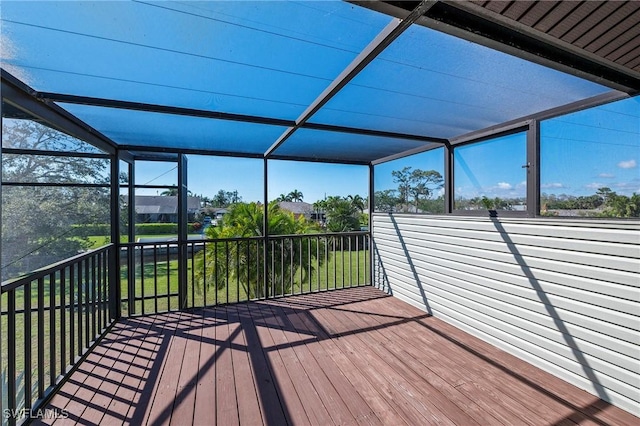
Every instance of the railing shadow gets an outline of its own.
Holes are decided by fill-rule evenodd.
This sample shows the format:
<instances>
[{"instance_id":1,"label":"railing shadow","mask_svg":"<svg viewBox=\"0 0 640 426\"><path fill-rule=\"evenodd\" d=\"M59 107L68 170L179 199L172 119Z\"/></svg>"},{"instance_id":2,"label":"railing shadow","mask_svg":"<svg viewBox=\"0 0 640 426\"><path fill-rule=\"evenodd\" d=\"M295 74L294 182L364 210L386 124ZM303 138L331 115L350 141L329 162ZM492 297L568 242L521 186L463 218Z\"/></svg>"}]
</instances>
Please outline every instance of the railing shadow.
<instances>
[{"instance_id":1,"label":"railing shadow","mask_svg":"<svg viewBox=\"0 0 640 426\"><path fill-rule=\"evenodd\" d=\"M531 286L535 291L550 317L552 318L557 329L561 334L567 345L580 365L586 376L593 386L599 398L606 401L609 399L606 389L600 382L591 366L582 352L578 349L578 345L562 319L553 304L549 299L546 293L529 267L513 241L501 223L498 218L491 217L491 221L503 240Z\"/></svg>"},{"instance_id":2,"label":"railing shadow","mask_svg":"<svg viewBox=\"0 0 640 426\"><path fill-rule=\"evenodd\" d=\"M413 262L410 254L399 227L396 221L394 216L390 212L389 218L394 227L395 231L404 253L405 258L413 276L413 278L422 298L422 303L426 311L430 315L432 315L432 312L428 298L424 289L423 284Z\"/></svg>"}]
</instances>

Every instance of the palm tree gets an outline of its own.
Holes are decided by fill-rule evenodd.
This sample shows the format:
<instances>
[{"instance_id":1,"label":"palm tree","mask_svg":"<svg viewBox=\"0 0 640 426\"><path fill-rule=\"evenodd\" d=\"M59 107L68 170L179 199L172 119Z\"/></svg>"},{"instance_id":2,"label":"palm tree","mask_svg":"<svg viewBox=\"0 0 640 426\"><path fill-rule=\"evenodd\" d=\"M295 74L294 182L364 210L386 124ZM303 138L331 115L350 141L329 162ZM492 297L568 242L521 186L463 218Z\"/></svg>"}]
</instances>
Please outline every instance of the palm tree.
<instances>
[{"instance_id":1,"label":"palm tree","mask_svg":"<svg viewBox=\"0 0 640 426\"><path fill-rule=\"evenodd\" d=\"M161 196L177 196L178 194L178 189L176 188L170 188L160 193Z\"/></svg>"},{"instance_id":2,"label":"palm tree","mask_svg":"<svg viewBox=\"0 0 640 426\"><path fill-rule=\"evenodd\" d=\"M302 192L301 192L296 189L295 189L288 194L288 195L291 199L291 201L296 202L302 202L304 197Z\"/></svg>"},{"instance_id":3,"label":"palm tree","mask_svg":"<svg viewBox=\"0 0 640 426\"><path fill-rule=\"evenodd\" d=\"M276 199L277 202L291 202L292 200L290 194L280 194Z\"/></svg>"},{"instance_id":4,"label":"palm tree","mask_svg":"<svg viewBox=\"0 0 640 426\"><path fill-rule=\"evenodd\" d=\"M354 195L356 196L349 195L347 198L349 199L353 207L357 209L362 213L365 207L365 202L364 198L359 195Z\"/></svg>"},{"instance_id":5,"label":"palm tree","mask_svg":"<svg viewBox=\"0 0 640 426\"><path fill-rule=\"evenodd\" d=\"M261 240L249 238L263 235L263 206L256 203L237 203L228 211L221 226L207 228L207 239L224 240L206 244L207 248L196 255L197 285L210 287L217 284L217 291L231 284L238 283L244 290L249 299L263 297L265 292L262 268L264 258ZM270 241L268 263L270 272L267 281L267 294L286 294L291 292L293 283L298 279L302 282L310 280L309 271L313 272L315 265L321 266L325 258L326 243L318 238L310 238L302 243L291 238L280 238ZM269 204L268 208L269 234L274 235L285 235L316 233L320 230L316 224L307 220L303 217L296 219L292 213L281 209L276 201ZM245 239L231 242L227 239L240 237Z\"/></svg>"}]
</instances>

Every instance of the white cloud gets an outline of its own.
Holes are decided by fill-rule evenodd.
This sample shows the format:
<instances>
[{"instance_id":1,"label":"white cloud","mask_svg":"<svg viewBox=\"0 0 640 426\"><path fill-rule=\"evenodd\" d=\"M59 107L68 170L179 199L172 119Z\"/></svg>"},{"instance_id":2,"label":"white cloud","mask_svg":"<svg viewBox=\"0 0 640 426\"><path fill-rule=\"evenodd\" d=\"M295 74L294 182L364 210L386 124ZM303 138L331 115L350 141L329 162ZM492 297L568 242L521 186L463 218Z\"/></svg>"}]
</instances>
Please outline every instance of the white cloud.
<instances>
[{"instance_id":1,"label":"white cloud","mask_svg":"<svg viewBox=\"0 0 640 426\"><path fill-rule=\"evenodd\" d=\"M543 184L542 183L541 188L545 189L556 188L565 188L565 186L563 183L559 183L555 182L557 183L551 183Z\"/></svg>"},{"instance_id":2,"label":"white cloud","mask_svg":"<svg viewBox=\"0 0 640 426\"><path fill-rule=\"evenodd\" d=\"M622 161L618 163L618 167L625 169L635 168L637 165L636 160L634 159L633 159L626 161Z\"/></svg>"},{"instance_id":3,"label":"white cloud","mask_svg":"<svg viewBox=\"0 0 640 426\"><path fill-rule=\"evenodd\" d=\"M508 183L504 182L499 182L497 185L498 188L500 189L507 190L512 189L512 185Z\"/></svg>"},{"instance_id":4,"label":"white cloud","mask_svg":"<svg viewBox=\"0 0 640 426\"><path fill-rule=\"evenodd\" d=\"M526 181L521 181L523 182L518 183L516 186L517 189L521 189L526 188Z\"/></svg>"},{"instance_id":5,"label":"white cloud","mask_svg":"<svg viewBox=\"0 0 640 426\"><path fill-rule=\"evenodd\" d=\"M601 173L597 176L600 178L614 178L615 176L614 174L606 173Z\"/></svg>"},{"instance_id":6,"label":"white cloud","mask_svg":"<svg viewBox=\"0 0 640 426\"><path fill-rule=\"evenodd\" d=\"M585 188L593 190L596 190L603 187L607 186L607 185L600 183L595 182L593 183L587 184L586 183Z\"/></svg>"}]
</instances>

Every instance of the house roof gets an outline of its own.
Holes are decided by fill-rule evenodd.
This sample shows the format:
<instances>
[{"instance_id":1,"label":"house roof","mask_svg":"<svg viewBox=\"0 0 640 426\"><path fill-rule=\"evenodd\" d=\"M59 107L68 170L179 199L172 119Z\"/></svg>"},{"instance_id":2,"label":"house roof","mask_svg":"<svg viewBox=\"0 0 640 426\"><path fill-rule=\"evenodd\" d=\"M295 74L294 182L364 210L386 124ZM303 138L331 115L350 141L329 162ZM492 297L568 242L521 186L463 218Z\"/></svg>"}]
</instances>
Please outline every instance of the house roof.
<instances>
[{"instance_id":1,"label":"house roof","mask_svg":"<svg viewBox=\"0 0 640 426\"><path fill-rule=\"evenodd\" d=\"M135 208L137 214L177 214L178 210L178 196L149 196L137 195L135 198ZM187 211L192 212L200 210L200 198L196 197L187 197Z\"/></svg>"},{"instance_id":2,"label":"house roof","mask_svg":"<svg viewBox=\"0 0 640 426\"><path fill-rule=\"evenodd\" d=\"M495 129L523 126L532 118L544 118L637 94L640 90L640 2L572 2L437 1L407 2L165 2L51 2L3 2L2 25L3 59L3 95L19 89L50 105L62 115L71 114L83 121L76 131L105 145L135 152L155 151L218 154L252 157L369 164L446 145L460 143Z\"/></svg>"},{"instance_id":3,"label":"house roof","mask_svg":"<svg viewBox=\"0 0 640 426\"><path fill-rule=\"evenodd\" d=\"M289 202L283 201L278 203L281 209L289 211L295 214L308 214L313 212L313 207L311 204L304 202Z\"/></svg>"}]
</instances>

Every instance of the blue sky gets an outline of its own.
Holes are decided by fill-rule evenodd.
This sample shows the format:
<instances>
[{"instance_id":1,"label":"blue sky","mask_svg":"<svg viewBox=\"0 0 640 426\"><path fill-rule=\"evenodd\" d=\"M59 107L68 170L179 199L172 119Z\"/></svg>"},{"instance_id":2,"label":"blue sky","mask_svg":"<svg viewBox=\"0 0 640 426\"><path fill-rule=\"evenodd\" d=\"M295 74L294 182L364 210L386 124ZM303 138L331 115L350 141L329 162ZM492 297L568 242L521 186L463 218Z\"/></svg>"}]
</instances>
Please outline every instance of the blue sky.
<instances>
[{"instance_id":1,"label":"blue sky","mask_svg":"<svg viewBox=\"0 0 640 426\"><path fill-rule=\"evenodd\" d=\"M287 194L295 189L303 193L305 201L311 203L331 195L345 196L357 194L366 197L368 192L368 167L362 166L269 160L269 200L275 199L282 193ZM228 191L237 190L243 201L263 201L263 161L255 159L188 155L188 187L195 194L200 194L211 197L221 189ZM137 166L136 184L171 185L177 182L177 173L174 163L147 162ZM154 195L163 191L159 189L151 189L138 192L141 194Z\"/></svg>"}]
</instances>

